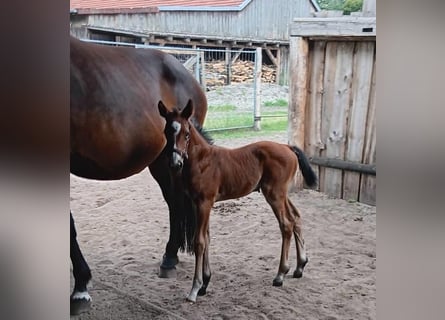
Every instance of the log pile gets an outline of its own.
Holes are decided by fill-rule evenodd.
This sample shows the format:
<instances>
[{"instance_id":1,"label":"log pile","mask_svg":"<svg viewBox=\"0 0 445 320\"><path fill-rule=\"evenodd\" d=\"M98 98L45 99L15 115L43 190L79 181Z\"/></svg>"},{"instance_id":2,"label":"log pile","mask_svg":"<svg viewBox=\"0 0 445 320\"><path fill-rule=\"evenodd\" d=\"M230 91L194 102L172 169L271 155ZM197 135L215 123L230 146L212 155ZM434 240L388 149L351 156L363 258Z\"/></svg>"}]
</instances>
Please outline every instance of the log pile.
<instances>
[{"instance_id":1,"label":"log pile","mask_svg":"<svg viewBox=\"0 0 445 320\"><path fill-rule=\"evenodd\" d=\"M213 61L211 62L206 62L205 69L207 86L210 87L226 85L227 73L227 69L224 61ZM254 76L254 62L250 61L244 61L238 60L231 65L231 83L244 83L253 82ZM262 67L262 82L267 83L275 83L276 72L275 67L264 65Z\"/></svg>"}]
</instances>

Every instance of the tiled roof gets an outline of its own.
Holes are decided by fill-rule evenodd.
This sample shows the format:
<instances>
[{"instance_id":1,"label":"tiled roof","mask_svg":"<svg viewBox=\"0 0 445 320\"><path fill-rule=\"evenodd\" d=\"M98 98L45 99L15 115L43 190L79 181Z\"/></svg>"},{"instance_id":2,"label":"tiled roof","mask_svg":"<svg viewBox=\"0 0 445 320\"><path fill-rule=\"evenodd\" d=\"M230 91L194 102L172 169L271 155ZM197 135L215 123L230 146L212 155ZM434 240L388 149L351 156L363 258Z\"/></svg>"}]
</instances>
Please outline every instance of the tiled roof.
<instances>
[{"instance_id":1,"label":"tiled roof","mask_svg":"<svg viewBox=\"0 0 445 320\"><path fill-rule=\"evenodd\" d=\"M86 13L104 12L115 13L124 11L127 12L154 12L172 10L241 10L253 0L70 0L70 11L74 11Z\"/></svg>"}]
</instances>

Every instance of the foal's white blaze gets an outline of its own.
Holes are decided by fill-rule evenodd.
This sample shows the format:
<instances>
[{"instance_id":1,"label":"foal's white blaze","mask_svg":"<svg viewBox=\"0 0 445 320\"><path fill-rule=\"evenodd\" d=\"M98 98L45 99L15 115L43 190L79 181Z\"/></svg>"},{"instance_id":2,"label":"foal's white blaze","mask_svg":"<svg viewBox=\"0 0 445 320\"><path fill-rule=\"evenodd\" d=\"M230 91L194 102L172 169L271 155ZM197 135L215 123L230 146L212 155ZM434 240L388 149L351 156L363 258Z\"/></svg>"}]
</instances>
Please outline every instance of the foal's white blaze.
<instances>
[{"instance_id":1,"label":"foal's white blaze","mask_svg":"<svg viewBox=\"0 0 445 320\"><path fill-rule=\"evenodd\" d=\"M179 122L175 121L173 121L172 124L172 128L174 129L174 133L175 137L178 135L181 129L181 125ZM172 156L172 160L175 165L181 162L182 160L180 155L176 152L174 152ZM174 149L176 149L177 148L176 141L175 141L174 145Z\"/></svg>"},{"instance_id":2,"label":"foal's white blaze","mask_svg":"<svg viewBox=\"0 0 445 320\"><path fill-rule=\"evenodd\" d=\"M181 124L178 122L177 121L173 121L172 124L172 128L173 128L175 132L175 137L178 133L179 135L179 133L181 129Z\"/></svg>"},{"instance_id":3,"label":"foal's white blaze","mask_svg":"<svg viewBox=\"0 0 445 320\"><path fill-rule=\"evenodd\" d=\"M83 291L85 292L76 292L72 295L72 299L77 300L84 300L91 301L91 297L87 291Z\"/></svg>"}]
</instances>

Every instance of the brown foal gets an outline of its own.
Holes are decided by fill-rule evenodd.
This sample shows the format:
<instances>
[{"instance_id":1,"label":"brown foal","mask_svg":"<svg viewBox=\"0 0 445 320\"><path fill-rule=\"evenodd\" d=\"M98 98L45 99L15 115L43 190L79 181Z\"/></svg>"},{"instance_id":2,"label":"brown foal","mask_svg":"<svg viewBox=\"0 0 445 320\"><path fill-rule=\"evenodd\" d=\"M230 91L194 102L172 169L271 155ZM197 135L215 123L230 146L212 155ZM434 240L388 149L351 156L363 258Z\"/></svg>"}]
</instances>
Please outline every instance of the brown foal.
<instances>
[{"instance_id":1,"label":"brown foal","mask_svg":"<svg viewBox=\"0 0 445 320\"><path fill-rule=\"evenodd\" d=\"M297 266L292 276L297 278L301 277L305 266L308 260L305 251L300 214L288 197L288 186L299 167L308 186L316 185L317 178L304 153L297 147L266 141L254 143L235 149L230 149L212 145L189 119L193 113L193 104L191 100L182 111L169 111L160 100L158 105L160 113L166 120L165 134L167 139L167 153L170 157L170 165L176 174L181 174L185 185L197 208L197 229L195 233L195 271L192 288L186 300L196 302L197 295L204 295L211 276L209 261L209 217L213 204L218 201L243 197L254 191L261 191L272 209L278 221L282 236L281 258L277 274L273 281L273 286L281 286L284 278L290 268L288 262L288 254L292 233L295 237L297 256Z\"/></svg>"}]
</instances>

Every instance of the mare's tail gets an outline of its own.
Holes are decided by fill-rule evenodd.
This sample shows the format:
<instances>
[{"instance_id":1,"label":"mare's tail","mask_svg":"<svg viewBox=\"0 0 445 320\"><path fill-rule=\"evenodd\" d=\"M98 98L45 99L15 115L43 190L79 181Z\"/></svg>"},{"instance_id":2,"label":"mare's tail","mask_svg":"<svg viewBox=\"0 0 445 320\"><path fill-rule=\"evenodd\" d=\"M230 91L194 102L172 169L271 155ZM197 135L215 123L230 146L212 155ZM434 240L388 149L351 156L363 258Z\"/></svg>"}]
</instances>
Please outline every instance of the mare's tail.
<instances>
[{"instance_id":1,"label":"mare's tail","mask_svg":"<svg viewBox=\"0 0 445 320\"><path fill-rule=\"evenodd\" d=\"M317 182L317 177L310 164L308 159L302 150L295 146L289 146L294 153L296 154L298 161L300 169L302 172L304 179L306 183L309 187L315 186Z\"/></svg>"}]
</instances>

